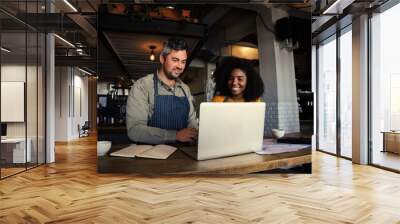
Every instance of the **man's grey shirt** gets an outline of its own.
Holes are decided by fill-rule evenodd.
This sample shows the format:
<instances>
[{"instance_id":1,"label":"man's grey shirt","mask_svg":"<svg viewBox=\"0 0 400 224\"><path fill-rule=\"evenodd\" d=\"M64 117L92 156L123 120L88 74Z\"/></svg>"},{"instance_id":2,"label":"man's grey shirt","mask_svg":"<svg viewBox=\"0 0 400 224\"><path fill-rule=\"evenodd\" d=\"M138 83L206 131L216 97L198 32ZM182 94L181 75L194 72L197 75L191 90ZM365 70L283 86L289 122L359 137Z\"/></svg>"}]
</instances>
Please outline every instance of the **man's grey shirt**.
<instances>
[{"instance_id":1,"label":"man's grey shirt","mask_svg":"<svg viewBox=\"0 0 400 224\"><path fill-rule=\"evenodd\" d=\"M176 142L176 130L169 130L148 126L148 123L153 113L154 107L154 83L153 79L154 75L150 74L136 81L133 86L132 86L127 100L126 117L128 136L132 141L153 144L159 144L172 142ZM188 117L188 128L198 128L197 119L193 104L193 99L189 87L184 83L178 79L174 88L170 88L159 79L158 80L158 95L174 95L180 97L187 96L189 101L190 109Z\"/></svg>"}]
</instances>

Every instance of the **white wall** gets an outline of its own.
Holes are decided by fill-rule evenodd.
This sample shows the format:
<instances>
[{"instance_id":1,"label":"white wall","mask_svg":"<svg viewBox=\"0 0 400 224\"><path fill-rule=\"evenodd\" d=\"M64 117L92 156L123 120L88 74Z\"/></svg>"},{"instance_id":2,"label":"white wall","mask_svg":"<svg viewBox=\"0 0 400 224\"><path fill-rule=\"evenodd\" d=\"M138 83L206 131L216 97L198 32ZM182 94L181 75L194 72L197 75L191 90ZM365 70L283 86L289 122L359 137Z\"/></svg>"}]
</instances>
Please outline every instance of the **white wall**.
<instances>
[{"instance_id":1,"label":"white wall","mask_svg":"<svg viewBox=\"0 0 400 224\"><path fill-rule=\"evenodd\" d=\"M27 89L27 106L30 108L27 108L28 132L28 138L30 133L34 133L30 129L34 130L36 136L36 122L37 118L36 109L37 105L36 92L36 80L34 80L29 76L32 74L36 75L36 66L29 66L25 67L25 65L11 64L6 65L1 65L1 81L11 81L26 82L25 78L26 74L26 70L28 73L29 85ZM25 137L25 122L8 122L7 129L7 133L8 137ZM9 108L1 108L1 110L6 110Z\"/></svg>"},{"instance_id":2,"label":"white wall","mask_svg":"<svg viewBox=\"0 0 400 224\"><path fill-rule=\"evenodd\" d=\"M88 78L81 72L75 68L69 67L56 67L56 75L55 108L55 124L56 126L55 141L67 141L79 138L78 127L78 123L81 127L88 118Z\"/></svg>"},{"instance_id":3,"label":"white wall","mask_svg":"<svg viewBox=\"0 0 400 224\"><path fill-rule=\"evenodd\" d=\"M280 48L279 42L275 40L275 35L265 27L264 23L272 27L278 19L287 16L287 12L277 8L268 8L265 6L260 6L259 11L261 18L256 19L257 26L260 68L260 74L263 80L265 88L263 98L267 105L266 112L266 118L264 134L268 136L272 134L271 129L276 128L280 128L285 129L286 133L300 132L299 113L295 80L294 61L293 52Z\"/></svg>"},{"instance_id":4,"label":"white wall","mask_svg":"<svg viewBox=\"0 0 400 224\"><path fill-rule=\"evenodd\" d=\"M26 120L23 122L7 122L7 137L12 138L25 138L25 134L29 140L30 138L30 144L32 159L35 163L37 158L39 158L39 163L44 163L44 133L45 135L44 127L45 123L43 109L44 111L44 96L43 81L44 75L40 66L25 66L25 64L3 64L1 67L1 81L11 81L24 82L26 85L26 107L21 108L24 114L26 110ZM11 110L10 108L1 108L2 111ZM12 111L8 111L6 112L12 113ZM2 96L3 98L8 96ZM39 156L36 156L38 152Z\"/></svg>"},{"instance_id":5,"label":"white wall","mask_svg":"<svg viewBox=\"0 0 400 224\"><path fill-rule=\"evenodd\" d=\"M69 98L68 94L69 90L68 89L69 84L68 67L56 67L55 72L56 76L55 77L55 116L55 141L68 141L68 119L69 115L68 108L68 102Z\"/></svg>"},{"instance_id":6,"label":"white wall","mask_svg":"<svg viewBox=\"0 0 400 224\"><path fill-rule=\"evenodd\" d=\"M14 65L9 64L11 65L2 65L1 68L1 81L20 81L25 82L25 63L24 65L12 64ZM28 70L32 69L33 68L28 66Z\"/></svg>"},{"instance_id":7,"label":"white wall","mask_svg":"<svg viewBox=\"0 0 400 224\"><path fill-rule=\"evenodd\" d=\"M72 133L71 131L72 138L77 138L79 137L78 128L77 129L78 123L81 127L85 122L86 121L88 121L88 78L87 76L83 76L83 73L81 73L77 70L75 68L74 73L74 89L72 99L74 100L73 104L74 106L72 115L73 115L72 123L71 128L72 126ZM79 72L77 75L77 71Z\"/></svg>"},{"instance_id":8,"label":"white wall","mask_svg":"<svg viewBox=\"0 0 400 224\"><path fill-rule=\"evenodd\" d=\"M1 68L1 81L16 81L25 82L25 78L26 70L25 64L23 65L14 64L12 65L2 65ZM11 123L7 123L7 137L25 137L25 122L9 122ZM28 67L28 71L32 69L32 67ZM1 108L1 110L7 110L7 108Z\"/></svg>"}]
</instances>

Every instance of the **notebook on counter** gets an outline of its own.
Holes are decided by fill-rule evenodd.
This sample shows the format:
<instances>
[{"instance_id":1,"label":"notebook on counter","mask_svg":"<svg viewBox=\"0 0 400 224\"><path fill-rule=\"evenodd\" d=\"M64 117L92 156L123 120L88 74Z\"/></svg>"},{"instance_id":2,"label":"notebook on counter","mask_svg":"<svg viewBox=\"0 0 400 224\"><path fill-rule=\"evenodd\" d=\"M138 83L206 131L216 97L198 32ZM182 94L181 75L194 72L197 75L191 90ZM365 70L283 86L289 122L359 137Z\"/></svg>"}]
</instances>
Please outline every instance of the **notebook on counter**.
<instances>
[{"instance_id":1,"label":"notebook on counter","mask_svg":"<svg viewBox=\"0 0 400 224\"><path fill-rule=\"evenodd\" d=\"M133 158L138 157L144 158L159 159L167 159L171 154L175 152L177 148L167 145L139 145L133 144L129 146L114 152L110 153L110 156L123 157Z\"/></svg>"}]
</instances>

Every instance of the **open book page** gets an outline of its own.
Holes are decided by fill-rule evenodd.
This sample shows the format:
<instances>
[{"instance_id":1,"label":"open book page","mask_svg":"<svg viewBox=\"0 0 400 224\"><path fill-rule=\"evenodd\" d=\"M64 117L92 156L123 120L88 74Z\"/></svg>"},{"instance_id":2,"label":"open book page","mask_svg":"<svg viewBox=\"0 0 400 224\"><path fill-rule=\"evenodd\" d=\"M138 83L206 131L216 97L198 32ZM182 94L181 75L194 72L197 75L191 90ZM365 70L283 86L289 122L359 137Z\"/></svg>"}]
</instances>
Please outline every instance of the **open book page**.
<instances>
[{"instance_id":1,"label":"open book page","mask_svg":"<svg viewBox=\"0 0 400 224\"><path fill-rule=\"evenodd\" d=\"M109 155L111 156L126 157L133 158L137 155L143 153L143 152L152 148L154 147L151 145L139 145L133 144L120 150L114 152Z\"/></svg>"},{"instance_id":2,"label":"open book page","mask_svg":"<svg viewBox=\"0 0 400 224\"><path fill-rule=\"evenodd\" d=\"M143 152L136 155L138 157L148 158L159 159L164 159L168 158L171 154L175 152L177 148L167 145L157 145Z\"/></svg>"}]
</instances>

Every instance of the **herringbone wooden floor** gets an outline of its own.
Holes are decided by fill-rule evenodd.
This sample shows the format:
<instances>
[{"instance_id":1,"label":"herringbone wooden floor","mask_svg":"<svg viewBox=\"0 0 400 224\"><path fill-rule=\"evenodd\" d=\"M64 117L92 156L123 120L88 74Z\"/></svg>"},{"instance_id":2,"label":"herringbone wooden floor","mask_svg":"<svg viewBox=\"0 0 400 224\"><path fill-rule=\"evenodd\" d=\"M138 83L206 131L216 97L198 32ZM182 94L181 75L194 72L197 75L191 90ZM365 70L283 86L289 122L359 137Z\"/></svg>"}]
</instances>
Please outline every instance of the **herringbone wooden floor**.
<instances>
[{"instance_id":1,"label":"herringbone wooden floor","mask_svg":"<svg viewBox=\"0 0 400 224\"><path fill-rule=\"evenodd\" d=\"M125 175L96 174L96 158L95 137L83 140L66 144L57 144L56 163L40 167L7 179L0 181L0 223L374 223L400 223L400 175L368 166L351 165L351 162L318 152L313 152L313 175L296 174L288 175L262 175L226 177L137 177Z\"/></svg>"}]
</instances>

